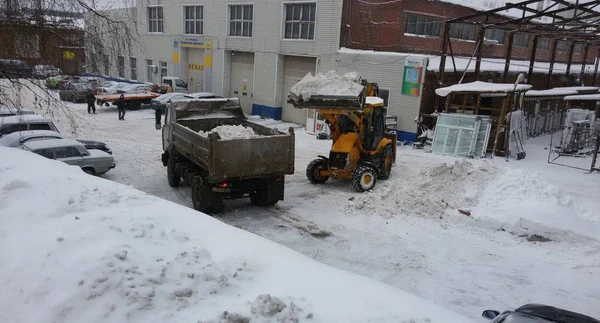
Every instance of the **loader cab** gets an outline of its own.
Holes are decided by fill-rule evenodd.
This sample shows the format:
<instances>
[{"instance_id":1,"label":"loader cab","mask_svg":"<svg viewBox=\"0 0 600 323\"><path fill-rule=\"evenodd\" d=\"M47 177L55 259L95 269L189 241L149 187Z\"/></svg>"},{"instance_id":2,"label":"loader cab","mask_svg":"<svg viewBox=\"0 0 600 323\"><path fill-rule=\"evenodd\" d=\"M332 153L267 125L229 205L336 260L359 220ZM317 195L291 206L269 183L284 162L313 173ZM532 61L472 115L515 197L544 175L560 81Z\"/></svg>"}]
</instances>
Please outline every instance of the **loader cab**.
<instances>
[{"instance_id":1,"label":"loader cab","mask_svg":"<svg viewBox=\"0 0 600 323\"><path fill-rule=\"evenodd\" d=\"M383 104L383 100L379 98L373 98L369 97L368 100L374 104L367 103L366 112L363 118L363 132L364 136L363 147L366 150L371 151L376 150L379 144L384 137L385 130L385 121L386 109Z\"/></svg>"}]
</instances>

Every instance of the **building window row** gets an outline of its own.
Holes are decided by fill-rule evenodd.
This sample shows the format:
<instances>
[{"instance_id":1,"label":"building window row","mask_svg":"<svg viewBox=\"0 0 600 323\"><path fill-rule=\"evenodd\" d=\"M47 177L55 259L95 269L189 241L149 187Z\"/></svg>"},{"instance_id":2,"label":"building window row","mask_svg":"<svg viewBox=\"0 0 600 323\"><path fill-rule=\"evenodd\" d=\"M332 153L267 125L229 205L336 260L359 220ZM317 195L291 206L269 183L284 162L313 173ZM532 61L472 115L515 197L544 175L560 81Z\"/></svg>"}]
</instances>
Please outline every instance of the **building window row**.
<instances>
[{"instance_id":1,"label":"building window row","mask_svg":"<svg viewBox=\"0 0 600 323\"><path fill-rule=\"evenodd\" d=\"M313 40L315 36L316 10L316 3L300 3L298 4L285 4L283 35L284 39L298 39ZM247 37L253 37L253 5L229 5L228 10L228 36ZM183 34L190 35L200 35L204 34L203 23L204 14L202 5L185 5L183 8ZM163 6L147 6L147 31L150 33L162 33L165 31Z\"/></svg>"},{"instance_id":2,"label":"building window row","mask_svg":"<svg viewBox=\"0 0 600 323\"><path fill-rule=\"evenodd\" d=\"M406 33L418 35L439 37L441 24L441 19L434 17L422 15L412 14L408 14L406 20Z\"/></svg>"}]
</instances>

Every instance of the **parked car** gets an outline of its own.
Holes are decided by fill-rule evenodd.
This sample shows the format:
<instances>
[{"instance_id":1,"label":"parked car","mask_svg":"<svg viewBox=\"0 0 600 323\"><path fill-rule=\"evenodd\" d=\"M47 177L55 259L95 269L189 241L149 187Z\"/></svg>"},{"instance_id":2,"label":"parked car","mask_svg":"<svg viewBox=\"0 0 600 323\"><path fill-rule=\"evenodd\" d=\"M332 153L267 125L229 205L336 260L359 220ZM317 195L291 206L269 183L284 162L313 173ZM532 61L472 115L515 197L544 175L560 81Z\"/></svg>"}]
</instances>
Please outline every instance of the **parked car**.
<instances>
[{"instance_id":1,"label":"parked car","mask_svg":"<svg viewBox=\"0 0 600 323\"><path fill-rule=\"evenodd\" d=\"M59 89L63 89L66 85L72 82L75 83L79 82L80 77L78 76L66 76L66 77L60 80L58 86Z\"/></svg>"},{"instance_id":2,"label":"parked car","mask_svg":"<svg viewBox=\"0 0 600 323\"><path fill-rule=\"evenodd\" d=\"M188 88L188 84L179 77L167 76L166 76L162 78L162 83L170 86L173 92L176 92L187 93Z\"/></svg>"},{"instance_id":3,"label":"parked car","mask_svg":"<svg viewBox=\"0 0 600 323\"><path fill-rule=\"evenodd\" d=\"M18 115L6 117L0 119L0 138L8 134L19 131L36 130L49 130L59 132L57 128L53 123L52 119L42 116L34 114L27 114L25 115Z\"/></svg>"},{"instance_id":4,"label":"parked car","mask_svg":"<svg viewBox=\"0 0 600 323\"><path fill-rule=\"evenodd\" d=\"M30 141L24 144L22 148L48 158L58 160L66 163L70 165L74 165L78 166L85 172L91 175L101 175L107 172L111 169L115 167L114 158L110 155L102 151L93 149L88 150L78 141L70 139L51 139L45 140Z\"/></svg>"},{"instance_id":5,"label":"parked car","mask_svg":"<svg viewBox=\"0 0 600 323\"><path fill-rule=\"evenodd\" d=\"M483 311L482 316L487 319L491 320L491 323L600 323L597 319L578 313L551 306L539 304L528 304L523 306L522 306L513 311L506 311L502 313L495 310L489 310Z\"/></svg>"},{"instance_id":6,"label":"parked car","mask_svg":"<svg viewBox=\"0 0 600 323\"><path fill-rule=\"evenodd\" d=\"M59 95L60 100L67 101L71 101L75 103L80 102L84 102L88 94L93 92L92 84L79 82L77 83L71 83L67 84L64 88L60 90Z\"/></svg>"},{"instance_id":7,"label":"parked car","mask_svg":"<svg viewBox=\"0 0 600 323\"><path fill-rule=\"evenodd\" d=\"M127 86L131 86L131 83L119 82L114 82L113 84L107 87L101 86L103 87L98 87L96 91L96 94L116 94L118 90L122 89Z\"/></svg>"},{"instance_id":8,"label":"parked car","mask_svg":"<svg viewBox=\"0 0 600 323\"><path fill-rule=\"evenodd\" d=\"M59 75L62 74L62 70L54 66L50 65L35 65L33 69L33 76L39 78L46 78Z\"/></svg>"},{"instance_id":9,"label":"parked car","mask_svg":"<svg viewBox=\"0 0 600 323\"><path fill-rule=\"evenodd\" d=\"M197 93L186 94L186 98L197 99L203 99L218 98L222 98L222 97L213 93L209 92L195 92Z\"/></svg>"},{"instance_id":10,"label":"parked car","mask_svg":"<svg viewBox=\"0 0 600 323\"><path fill-rule=\"evenodd\" d=\"M154 99L152 99L151 104L152 109L158 109L165 110L168 102L173 102L188 99L187 95L183 94L185 93L180 93L172 92L171 93L167 93L160 96Z\"/></svg>"},{"instance_id":11,"label":"parked car","mask_svg":"<svg viewBox=\"0 0 600 323\"><path fill-rule=\"evenodd\" d=\"M20 115L35 114L35 112L34 111L22 108L18 108L0 107L0 118L11 116Z\"/></svg>"},{"instance_id":12,"label":"parked car","mask_svg":"<svg viewBox=\"0 0 600 323\"><path fill-rule=\"evenodd\" d=\"M60 83L63 79L67 78L69 76L63 75L56 75L58 76L53 76L46 78L45 82L45 86L49 89L59 89Z\"/></svg>"},{"instance_id":13,"label":"parked car","mask_svg":"<svg viewBox=\"0 0 600 323\"><path fill-rule=\"evenodd\" d=\"M152 90L153 86L152 84L131 84L126 86L125 86L120 89L117 90L117 93L129 93L144 92L148 92Z\"/></svg>"},{"instance_id":14,"label":"parked car","mask_svg":"<svg viewBox=\"0 0 600 323\"><path fill-rule=\"evenodd\" d=\"M21 78L30 77L32 74L31 68L22 60L6 59L0 59L0 77L7 78Z\"/></svg>"},{"instance_id":15,"label":"parked car","mask_svg":"<svg viewBox=\"0 0 600 323\"><path fill-rule=\"evenodd\" d=\"M60 139L69 139L62 134L58 132L47 130L33 130L29 131L19 131L4 135L0 140L0 146L5 147L20 147L27 142L39 140ZM112 150L103 142L79 139L74 139L83 144L86 149L94 149L101 150L112 155Z\"/></svg>"}]
</instances>

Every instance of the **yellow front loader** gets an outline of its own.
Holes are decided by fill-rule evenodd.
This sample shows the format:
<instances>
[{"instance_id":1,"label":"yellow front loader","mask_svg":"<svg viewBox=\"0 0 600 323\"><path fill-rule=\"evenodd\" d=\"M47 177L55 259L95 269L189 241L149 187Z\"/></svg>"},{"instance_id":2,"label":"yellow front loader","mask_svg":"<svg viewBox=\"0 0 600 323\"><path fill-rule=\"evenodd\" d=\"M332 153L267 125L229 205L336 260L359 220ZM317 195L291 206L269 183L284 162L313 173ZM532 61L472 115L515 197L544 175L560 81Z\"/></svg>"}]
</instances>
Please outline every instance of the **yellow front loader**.
<instances>
[{"instance_id":1,"label":"yellow front loader","mask_svg":"<svg viewBox=\"0 0 600 323\"><path fill-rule=\"evenodd\" d=\"M376 83L372 83L362 80L363 90L358 96L318 95L313 95L307 100L290 95L287 100L297 108L317 109L319 114L324 118L329 128L333 143L328 157L320 156L308 165L306 171L307 178L313 183L318 184L326 182L330 178L343 178L352 179L353 188L359 192L368 191L375 186L377 179L385 179L389 178L392 166L395 162L397 137L395 133L388 132L385 125L386 108L382 99L377 97L378 87Z\"/></svg>"}]
</instances>

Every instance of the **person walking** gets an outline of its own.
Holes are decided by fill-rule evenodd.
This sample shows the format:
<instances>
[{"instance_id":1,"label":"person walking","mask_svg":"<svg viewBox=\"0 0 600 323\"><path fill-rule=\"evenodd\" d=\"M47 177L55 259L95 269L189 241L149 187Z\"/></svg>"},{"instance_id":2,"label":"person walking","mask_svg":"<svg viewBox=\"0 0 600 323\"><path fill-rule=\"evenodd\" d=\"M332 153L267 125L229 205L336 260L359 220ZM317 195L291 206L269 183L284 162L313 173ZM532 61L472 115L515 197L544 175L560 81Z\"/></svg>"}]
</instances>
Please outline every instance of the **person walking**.
<instances>
[{"instance_id":1,"label":"person walking","mask_svg":"<svg viewBox=\"0 0 600 323\"><path fill-rule=\"evenodd\" d=\"M117 99L116 103L118 111L119 120L124 120L125 112L125 106L126 102L124 98L124 94L121 94L119 98Z\"/></svg>"},{"instance_id":2,"label":"person walking","mask_svg":"<svg viewBox=\"0 0 600 323\"><path fill-rule=\"evenodd\" d=\"M89 92L86 97L87 103L88 114L92 114L90 113L96 114L95 101L95 97L93 93L94 92Z\"/></svg>"}]
</instances>

